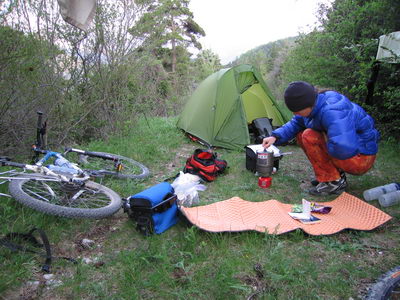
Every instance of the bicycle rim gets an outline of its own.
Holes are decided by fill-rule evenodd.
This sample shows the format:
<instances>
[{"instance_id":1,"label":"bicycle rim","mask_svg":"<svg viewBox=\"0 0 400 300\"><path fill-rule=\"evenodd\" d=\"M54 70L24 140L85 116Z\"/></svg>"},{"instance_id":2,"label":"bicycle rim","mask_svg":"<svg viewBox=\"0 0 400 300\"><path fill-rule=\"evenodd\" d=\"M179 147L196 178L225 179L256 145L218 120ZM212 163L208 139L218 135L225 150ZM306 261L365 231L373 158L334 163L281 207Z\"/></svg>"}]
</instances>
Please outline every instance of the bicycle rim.
<instances>
[{"instance_id":1,"label":"bicycle rim","mask_svg":"<svg viewBox=\"0 0 400 300\"><path fill-rule=\"evenodd\" d=\"M71 152L67 154L68 159L79 164L82 168L86 170L95 176L100 176L104 175L117 177L120 178L143 179L149 176L149 172L148 168L144 165L130 158L123 156L109 153L101 152L91 152L95 154L103 156L107 159L88 155L80 155L77 153Z\"/></svg>"},{"instance_id":2,"label":"bicycle rim","mask_svg":"<svg viewBox=\"0 0 400 300\"><path fill-rule=\"evenodd\" d=\"M72 218L103 218L111 215L118 211L121 206L121 199L119 195L110 189L106 187L91 181L86 182L83 186L79 187L66 184L54 179L35 174L33 175L17 177L11 180L9 186L10 193L18 202L31 208L48 214Z\"/></svg>"}]
</instances>

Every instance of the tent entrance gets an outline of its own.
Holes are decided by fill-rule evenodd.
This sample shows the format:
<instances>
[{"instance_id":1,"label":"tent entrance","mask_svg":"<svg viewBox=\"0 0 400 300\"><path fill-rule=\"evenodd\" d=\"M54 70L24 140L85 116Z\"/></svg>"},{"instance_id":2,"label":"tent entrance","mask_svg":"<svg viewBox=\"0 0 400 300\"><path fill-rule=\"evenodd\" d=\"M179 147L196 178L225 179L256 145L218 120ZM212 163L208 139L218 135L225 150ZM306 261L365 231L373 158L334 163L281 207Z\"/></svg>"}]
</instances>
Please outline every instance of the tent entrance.
<instances>
[{"instance_id":1,"label":"tent entrance","mask_svg":"<svg viewBox=\"0 0 400 300\"><path fill-rule=\"evenodd\" d=\"M252 123L253 120L259 118L267 117L266 107L265 107L263 99L267 98L267 96L260 85L258 83L253 85L245 91L242 95L242 100L246 118L248 124Z\"/></svg>"},{"instance_id":2,"label":"tent entrance","mask_svg":"<svg viewBox=\"0 0 400 300\"><path fill-rule=\"evenodd\" d=\"M243 107L245 112L247 123L251 124L253 120L260 118L267 118L272 119L272 126L279 126L282 118L279 113L270 97L267 95L262 87L259 83L254 84L243 93L242 96Z\"/></svg>"}]
</instances>

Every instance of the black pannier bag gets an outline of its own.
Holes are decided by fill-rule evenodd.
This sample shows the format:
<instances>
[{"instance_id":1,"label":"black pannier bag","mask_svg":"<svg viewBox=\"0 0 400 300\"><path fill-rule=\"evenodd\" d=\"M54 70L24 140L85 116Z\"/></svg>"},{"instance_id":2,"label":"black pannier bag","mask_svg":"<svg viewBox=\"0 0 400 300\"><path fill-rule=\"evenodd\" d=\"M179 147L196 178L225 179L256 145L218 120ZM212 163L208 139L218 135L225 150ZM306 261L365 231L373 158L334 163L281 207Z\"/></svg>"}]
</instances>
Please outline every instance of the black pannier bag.
<instances>
[{"instance_id":1,"label":"black pannier bag","mask_svg":"<svg viewBox=\"0 0 400 300\"><path fill-rule=\"evenodd\" d=\"M252 128L254 133L255 141L256 145L262 143L263 138L270 136L273 130L272 125L272 119L266 118L259 118L252 121Z\"/></svg>"}]
</instances>

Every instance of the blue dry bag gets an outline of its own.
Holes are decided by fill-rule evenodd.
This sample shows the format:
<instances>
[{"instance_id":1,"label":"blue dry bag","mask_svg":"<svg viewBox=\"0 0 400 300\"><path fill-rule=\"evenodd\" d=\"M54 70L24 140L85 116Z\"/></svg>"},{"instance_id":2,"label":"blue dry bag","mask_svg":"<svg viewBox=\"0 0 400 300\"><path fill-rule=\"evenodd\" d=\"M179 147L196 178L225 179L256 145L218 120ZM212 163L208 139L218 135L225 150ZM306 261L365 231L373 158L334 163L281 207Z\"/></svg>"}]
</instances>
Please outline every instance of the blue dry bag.
<instances>
[{"instance_id":1,"label":"blue dry bag","mask_svg":"<svg viewBox=\"0 0 400 300\"><path fill-rule=\"evenodd\" d=\"M128 198L127 199L124 209L128 214L137 224L137 229L146 236L153 233L160 234L178 222L178 210L176 202L177 197L174 193L173 187L167 182L162 182Z\"/></svg>"}]
</instances>

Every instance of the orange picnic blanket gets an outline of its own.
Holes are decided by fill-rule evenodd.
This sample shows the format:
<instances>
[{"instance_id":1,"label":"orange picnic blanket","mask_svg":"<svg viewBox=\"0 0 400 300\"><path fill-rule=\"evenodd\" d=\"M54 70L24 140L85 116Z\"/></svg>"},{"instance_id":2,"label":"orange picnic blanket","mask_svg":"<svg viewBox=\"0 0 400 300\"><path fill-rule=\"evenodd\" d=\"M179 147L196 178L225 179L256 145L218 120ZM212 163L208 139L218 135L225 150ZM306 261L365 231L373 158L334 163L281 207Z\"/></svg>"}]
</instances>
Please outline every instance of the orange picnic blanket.
<instances>
[{"instance_id":1,"label":"orange picnic blanket","mask_svg":"<svg viewBox=\"0 0 400 300\"><path fill-rule=\"evenodd\" d=\"M347 193L342 193L339 197L330 202L322 202L323 205L333 207L329 214L323 214L311 213L319 218L321 222L314 224L304 224L294 219L288 215L292 208L292 204L285 204L275 200L270 200L262 202L251 202L235 197L208 205L195 207L181 207L180 210L190 223L204 230L212 232L232 232L252 230L274 234L282 234L299 228L311 235L330 235L346 229L367 230L371 230L383 224L391 219L389 215L360 199Z\"/></svg>"}]
</instances>

